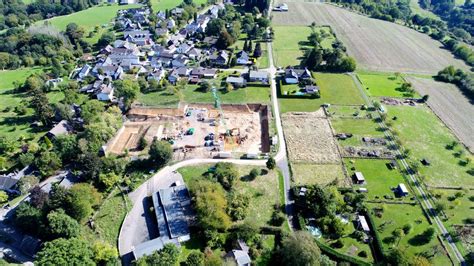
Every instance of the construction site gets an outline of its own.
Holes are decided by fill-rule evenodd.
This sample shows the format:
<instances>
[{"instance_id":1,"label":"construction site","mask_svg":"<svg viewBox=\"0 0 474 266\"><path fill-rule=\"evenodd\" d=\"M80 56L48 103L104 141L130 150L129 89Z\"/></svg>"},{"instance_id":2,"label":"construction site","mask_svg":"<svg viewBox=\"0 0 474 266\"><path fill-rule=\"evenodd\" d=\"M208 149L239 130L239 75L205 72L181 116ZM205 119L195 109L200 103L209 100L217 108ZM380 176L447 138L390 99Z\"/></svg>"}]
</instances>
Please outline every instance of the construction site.
<instances>
[{"instance_id":1,"label":"construction site","mask_svg":"<svg viewBox=\"0 0 474 266\"><path fill-rule=\"evenodd\" d=\"M257 104L220 104L217 100L215 104L184 104L176 108L146 108L140 107L132 108L127 114L127 120L115 136L104 148L105 154L119 154L140 155L147 149L140 144L145 143L149 144L155 139L169 142L173 146L175 161L193 158L241 158L256 159L270 151L269 125L270 113L267 105Z\"/></svg>"}]
</instances>

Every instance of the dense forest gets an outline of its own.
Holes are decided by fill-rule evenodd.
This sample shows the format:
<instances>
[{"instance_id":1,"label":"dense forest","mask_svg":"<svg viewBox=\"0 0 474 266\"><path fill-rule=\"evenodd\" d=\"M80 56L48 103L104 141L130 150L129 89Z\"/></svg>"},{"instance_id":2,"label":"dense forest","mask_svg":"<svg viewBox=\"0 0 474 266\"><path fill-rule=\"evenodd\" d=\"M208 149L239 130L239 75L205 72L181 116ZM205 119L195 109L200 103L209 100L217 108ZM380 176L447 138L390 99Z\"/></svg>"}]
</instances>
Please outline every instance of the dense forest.
<instances>
[{"instance_id":1,"label":"dense forest","mask_svg":"<svg viewBox=\"0 0 474 266\"><path fill-rule=\"evenodd\" d=\"M55 0L51 1L47 0L39 0L27 5L20 0L0 0L0 30L21 26L27 26L36 21L60 15L65 15L88 8L98 3L98 0Z\"/></svg>"},{"instance_id":2,"label":"dense forest","mask_svg":"<svg viewBox=\"0 0 474 266\"><path fill-rule=\"evenodd\" d=\"M453 33L458 37L467 41L472 42L472 37L474 34L474 5L471 0L466 0L465 4L461 6L455 6L454 0L420 0L420 5L424 8L430 10L441 17L446 22Z\"/></svg>"}]
</instances>

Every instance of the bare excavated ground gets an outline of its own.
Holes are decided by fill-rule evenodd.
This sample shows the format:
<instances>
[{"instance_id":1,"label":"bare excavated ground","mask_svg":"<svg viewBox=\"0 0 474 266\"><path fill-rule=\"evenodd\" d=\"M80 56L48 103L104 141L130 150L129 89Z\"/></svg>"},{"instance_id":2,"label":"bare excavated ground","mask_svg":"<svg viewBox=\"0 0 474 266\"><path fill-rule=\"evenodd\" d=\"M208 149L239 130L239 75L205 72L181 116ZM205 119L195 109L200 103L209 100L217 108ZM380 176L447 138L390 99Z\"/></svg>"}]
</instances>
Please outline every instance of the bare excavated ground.
<instances>
[{"instance_id":1,"label":"bare excavated ground","mask_svg":"<svg viewBox=\"0 0 474 266\"><path fill-rule=\"evenodd\" d=\"M427 74L433 74L449 65L467 69L466 65L460 60L456 59L450 52L441 48L443 44L432 39L427 35L397 24L385 21L369 18L335 6L313 2L288 2L289 12L273 12L273 25L310 25L313 21L318 25L330 25L338 38L346 45L348 54L356 59L359 68L375 71L397 72Z\"/></svg>"},{"instance_id":2,"label":"bare excavated ground","mask_svg":"<svg viewBox=\"0 0 474 266\"><path fill-rule=\"evenodd\" d=\"M320 110L310 113L287 113L283 115L283 129L288 149L289 158L292 163L306 163L329 164L335 164L341 161L336 142L334 140L329 122L321 108Z\"/></svg>"},{"instance_id":3,"label":"bare excavated ground","mask_svg":"<svg viewBox=\"0 0 474 266\"><path fill-rule=\"evenodd\" d=\"M428 94L430 96L427 103L434 112L468 148L472 153L474 150L474 106L466 96L454 85L446 83L434 81L435 80L410 77L405 78L413 84L420 95Z\"/></svg>"}]
</instances>

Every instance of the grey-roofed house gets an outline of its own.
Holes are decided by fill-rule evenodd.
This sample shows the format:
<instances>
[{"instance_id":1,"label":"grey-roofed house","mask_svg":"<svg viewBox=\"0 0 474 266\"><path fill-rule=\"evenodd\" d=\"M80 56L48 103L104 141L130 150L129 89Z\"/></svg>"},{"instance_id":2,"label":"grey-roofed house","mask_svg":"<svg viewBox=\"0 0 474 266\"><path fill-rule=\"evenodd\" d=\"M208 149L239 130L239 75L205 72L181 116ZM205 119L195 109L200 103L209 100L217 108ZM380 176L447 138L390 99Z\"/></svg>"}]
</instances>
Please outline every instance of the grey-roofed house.
<instances>
[{"instance_id":1,"label":"grey-roofed house","mask_svg":"<svg viewBox=\"0 0 474 266\"><path fill-rule=\"evenodd\" d=\"M186 54L190 59L195 60L199 60L201 58L202 54L201 50L197 48L193 48L189 50L186 53Z\"/></svg>"},{"instance_id":2,"label":"grey-roofed house","mask_svg":"<svg viewBox=\"0 0 474 266\"><path fill-rule=\"evenodd\" d=\"M111 83L107 84L102 84L100 85L98 93L96 95L97 99L101 101L112 101L114 96L114 88Z\"/></svg>"},{"instance_id":3,"label":"grey-roofed house","mask_svg":"<svg viewBox=\"0 0 474 266\"><path fill-rule=\"evenodd\" d=\"M136 30L132 31L125 31L124 34L124 38L129 42L137 44L138 46L153 45L154 43L148 30Z\"/></svg>"},{"instance_id":4,"label":"grey-roofed house","mask_svg":"<svg viewBox=\"0 0 474 266\"><path fill-rule=\"evenodd\" d=\"M285 82L288 84L295 84L299 82L301 80L306 80L311 79L311 73L307 68L301 69L295 69L290 67L285 69Z\"/></svg>"},{"instance_id":5,"label":"grey-roofed house","mask_svg":"<svg viewBox=\"0 0 474 266\"><path fill-rule=\"evenodd\" d=\"M67 120L62 120L49 131L46 135L47 137L51 139L56 137L60 135L68 134L68 133L72 132L72 127Z\"/></svg>"},{"instance_id":6,"label":"grey-roofed house","mask_svg":"<svg viewBox=\"0 0 474 266\"><path fill-rule=\"evenodd\" d=\"M246 84L246 82L244 78L240 77L234 77L230 76L226 78L226 83L232 84L235 87L244 87Z\"/></svg>"},{"instance_id":7,"label":"grey-roofed house","mask_svg":"<svg viewBox=\"0 0 474 266\"><path fill-rule=\"evenodd\" d=\"M164 36L168 34L168 29L164 28L156 28L155 31L155 35L158 37Z\"/></svg>"},{"instance_id":8,"label":"grey-roofed house","mask_svg":"<svg viewBox=\"0 0 474 266\"><path fill-rule=\"evenodd\" d=\"M18 181L26 175L27 175L31 174L32 170L31 166L27 166L18 172L16 171L8 174L4 174L0 175L0 190L9 190L13 188L14 188Z\"/></svg>"},{"instance_id":9,"label":"grey-roofed house","mask_svg":"<svg viewBox=\"0 0 474 266\"><path fill-rule=\"evenodd\" d=\"M237 250L235 249L226 254L226 258L230 258L231 259L239 266L250 266L251 264L251 259L248 253L242 250Z\"/></svg>"},{"instance_id":10,"label":"grey-roofed house","mask_svg":"<svg viewBox=\"0 0 474 266\"><path fill-rule=\"evenodd\" d=\"M236 54L236 64L240 65L244 65L248 64L250 58L248 53L244 51L241 51Z\"/></svg>"},{"instance_id":11,"label":"grey-roofed house","mask_svg":"<svg viewBox=\"0 0 474 266\"><path fill-rule=\"evenodd\" d=\"M227 63L229 59L229 56L227 52L226 51L222 51L216 54L213 54L209 57L210 63L216 66L226 66Z\"/></svg>"},{"instance_id":12,"label":"grey-roofed house","mask_svg":"<svg viewBox=\"0 0 474 266\"><path fill-rule=\"evenodd\" d=\"M85 64L81 69L78 74L78 78L81 79L82 79L89 75L89 74L92 69L91 65Z\"/></svg>"},{"instance_id":13,"label":"grey-roofed house","mask_svg":"<svg viewBox=\"0 0 474 266\"><path fill-rule=\"evenodd\" d=\"M178 246L183 242L188 241L190 238L189 222L188 221L192 215L191 205L191 201L188 190L185 185L179 185L160 190L156 193L152 193L153 204L159 232L159 237L133 247L133 254L136 260L145 255L149 255L158 250L162 249L165 244L172 243Z\"/></svg>"},{"instance_id":14,"label":"grey-roofed house","mask_svg":"<svg viewBox=\"0 0 474 266\"><path fill-rule=\"evenodd\" d=\"M265 71L253 71L253 70L249 72L249 81L252 82L257 82L268 83L269 79L268 77L268 73Z\"/></svg>"}]
</instances>

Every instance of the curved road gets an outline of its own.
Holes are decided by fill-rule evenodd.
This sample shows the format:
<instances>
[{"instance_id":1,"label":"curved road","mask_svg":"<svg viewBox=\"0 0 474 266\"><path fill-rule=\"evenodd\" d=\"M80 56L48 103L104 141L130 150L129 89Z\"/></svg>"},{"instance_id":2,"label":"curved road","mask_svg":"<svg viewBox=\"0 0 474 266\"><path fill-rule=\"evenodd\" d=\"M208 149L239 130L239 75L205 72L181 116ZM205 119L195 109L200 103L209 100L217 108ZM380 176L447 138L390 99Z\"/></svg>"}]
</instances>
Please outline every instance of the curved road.
<instances>
[{"instance_id":1,"label":"curved road","mask_svg":"<svg viewBox=\"0 0 474 266\"><path fill-rule=\"evenodd\" d=\"M135 244L134 237L138 234L143 234L144 200L149 195L149 188L152 187L161 180L169 176L175 171L180 168L187 166L202 164L222 162L228 162L240 165L248 165L265 166L267 160L250 160L228 159L191 159L176 163L176 164L164 167L137 189L128 195L134 205L125 218L121 228L118 243L119 253L124 259L125 264L130 261L130 254ZM281 122L278 103L275 81L276 70L273 64L273 57L271 51L269 54L270 68L265 71L268 71L272 81L271 85L273 112L275 118L278 134L279 150L275 157L276 162L284 177L285 197L285 204L290 226L292 228L291 224L292 212L291 202L289 201L290 179L290 174L286 152L286 145L284 139ZM269 52L271 50L271 43L268 43Z\"/></svg>"}]
</instances>

